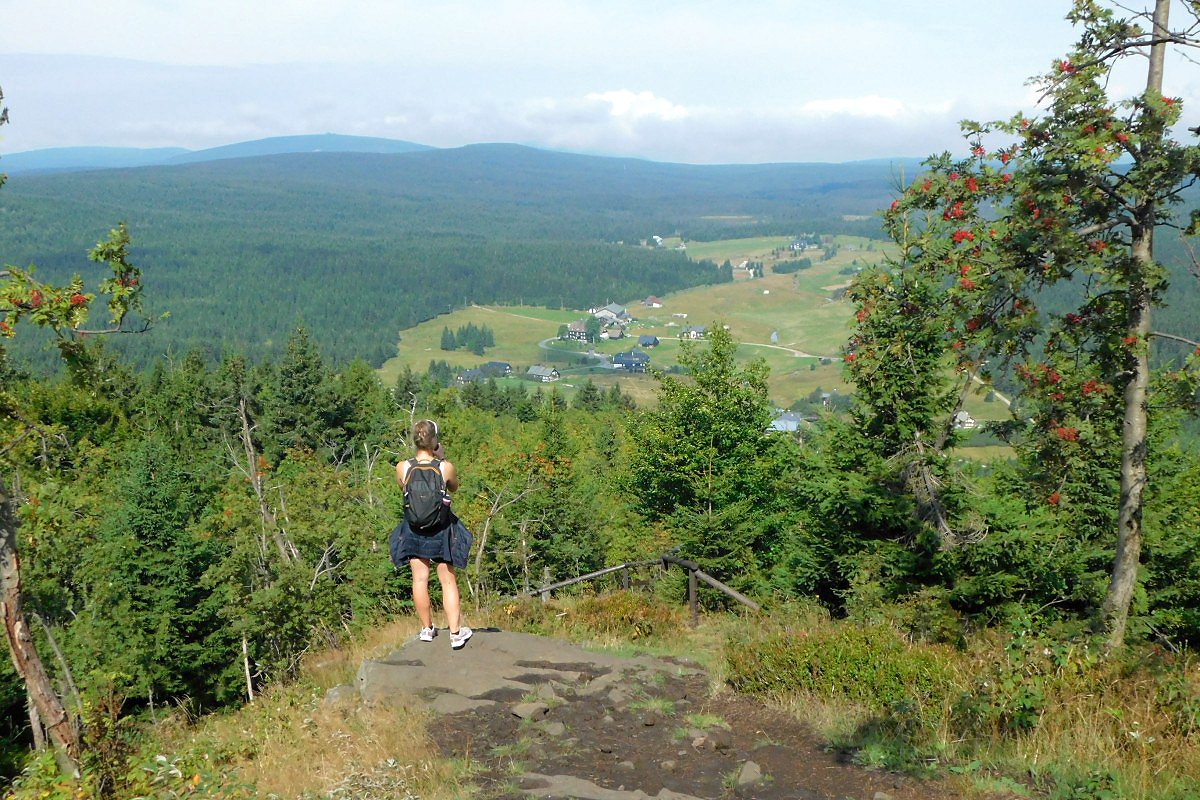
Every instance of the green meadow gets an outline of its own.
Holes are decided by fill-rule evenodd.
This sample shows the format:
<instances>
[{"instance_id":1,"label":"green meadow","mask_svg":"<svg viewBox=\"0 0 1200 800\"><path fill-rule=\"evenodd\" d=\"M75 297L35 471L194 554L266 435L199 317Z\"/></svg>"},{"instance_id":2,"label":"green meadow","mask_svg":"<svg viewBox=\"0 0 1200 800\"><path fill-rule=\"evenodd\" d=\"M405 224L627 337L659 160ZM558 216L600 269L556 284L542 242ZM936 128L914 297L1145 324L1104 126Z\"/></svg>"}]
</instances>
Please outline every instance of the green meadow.
<instances>
[{"instance_id":1,"label":"green meadow","mask_svg":"<svg viewBox=\"0 0 1200 800\"><path fill-rule=\"evenodd\" d=\"M769 270L778 250L785 259L789 237L760 237L688 244L689 256L697 260L763 261L768 264L766 277L751 280L740 272L732 283L704 287L659 297L665 305L655 310L642 304L643 297L624 300L634 320L623 339L595 343L594 352L610 356L636 346L638 335L656 335L662 344L650 352L653 368L666 370L678 363L680 330L686 326L727 325L741 345L738 350L744 359L760 357L770 366L772 399L784 407L818 389L848 391L841 375L840 350L849 332L849 304L832 298L836 290L850 281L848 275L838 274L857 260L877 259L881 253L866 251L867 240L842 246L837 257L796 273L780 275ZM405 365L422 373L432 360L443 360L457 368L468 369L490 360L509 362L519 374L535 363L556 367L564 377L556 386L568 395L576 383L588 378L604 386L616 381L639 402L653 400L653 378L587 368L578 362L588 347L555 340L560 325L586 317L584 310L557 310L524 306L473 306L441 316L401 332L396 354L379 371L384 382L392 384ZM483 358L464 350L446 351L440 349L442 329L448 327L453 331L469 323L491 327L496 344Z\"/></svg>"},{"instance_id":2,"label":"green meadow","mask_svg":"<svg viewBox=\"0 0 1200 800\"><path fill-rule=\"evenodd\" d=\"M406 365L416 372L424 372L432 360L442 360L462 370L490 361L510 362L515 375L501 382L518 382L531 364L558 368L562 379L548 387L569 398L583 381L590 380L605 389L616 383L641 406L654 403L656 384L651 375L633 375L587 362L588 351L609 357L636 347L639 335L657 335L660 345L648 351L653 369L667 370L678 364L683 327L726 325L739 343L740 359L762 358L770 369L770 393L775 404L784 408L816 391L850 392L842 376L841 349L850 333L851 306L837 293L851 281L850 269L882 259L888 245L857 237L837 237L838 255L824 261L820 250L806 252L814 266L794 273L777 275L770 266L794 257L786 250L790 237L759 237L687 244L690 258L723 262L760 261L766 264L766 276L752 279L737 271L733 282L660 296L663 308L647 308L638 297L624 301L634 319L624 338L588 344L556 340L559 326L585 318L587 311L523 306L470 306L402 331L396 355L380 368L381 379L390 386ZM496 344L481 357L464 350L440 350L443 327L454 331L470 323L491 328ZM964 407L979 422L1005 418L1007 407L998 400L986 403L984 389L970 392ZM974 456L1007 454L1007 448L987 447L961 449Z\"/></svg>"}]
</instances>

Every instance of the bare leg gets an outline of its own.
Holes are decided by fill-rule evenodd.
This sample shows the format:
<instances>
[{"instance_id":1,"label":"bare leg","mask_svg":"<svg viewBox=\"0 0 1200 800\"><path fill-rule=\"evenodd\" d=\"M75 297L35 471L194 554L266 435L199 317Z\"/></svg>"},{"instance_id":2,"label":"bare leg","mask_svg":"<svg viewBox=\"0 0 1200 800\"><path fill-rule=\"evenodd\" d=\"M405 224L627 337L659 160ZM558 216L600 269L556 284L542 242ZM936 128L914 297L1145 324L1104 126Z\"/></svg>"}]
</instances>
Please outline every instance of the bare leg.
<instances>
[{"instance_id":1,"label":"bare leg","mask_svg":"<svg viewBox=\"0 0 1200 800\"><path fill-rule=\"evenodd\" d=\"M443 604L447 619L448 626L451 633L459 632L461 611L460 606L460 597L454 569L451 564L441 562L436 565L438 578L442 588L442 594Z\"/></svg>"},{"instance_id":2,"label":"bare leg","mask_svg":"<svg viewBox=\"0 0 1200 800\"><path fill-rule=\"evenodd\" d=\"M420 621L422 628L432 627L431 614L431 603L429 594L428 583L430 575L430 563L428 559L413 558L409 560L412 573L412 593L415 609Z\"/></svg>"}]
</instances>

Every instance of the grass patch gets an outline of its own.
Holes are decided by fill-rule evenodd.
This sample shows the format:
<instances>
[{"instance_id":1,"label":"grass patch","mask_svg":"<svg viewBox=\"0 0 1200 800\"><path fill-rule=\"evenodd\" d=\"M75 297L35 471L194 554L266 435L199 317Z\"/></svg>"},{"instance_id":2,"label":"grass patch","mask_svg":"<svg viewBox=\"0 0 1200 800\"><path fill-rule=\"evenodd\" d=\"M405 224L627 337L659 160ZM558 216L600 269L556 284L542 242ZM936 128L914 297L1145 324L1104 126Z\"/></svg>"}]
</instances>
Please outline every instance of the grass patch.
<instances>
[{"instance_id":1,"label":"grass patch","mask_svg":"<svg viewBox=\"0 0 1200 800\"><path fill-rule=\"evenodd\" d=\"M469 764L441 759L425 735L426 713L420 703L362 707L354 693L340 700L327 699L328 688L350 683L362 659L381 655L411 633L411 624L399 623L377 627L344 649L310 654L304 663L300 682L270 688L241 709L194 718L182 708L152 723L123 719L121 737L128 747L124 765L111 764L103 797L180 797L245 798L268 797L380 797L445 799L462 796L469 777ZM48 750L46 758L34 759L6 796L17 798L73 797L102 797L98 771L91 766L78 784L65 784Z\"/></svg>"},{"instance_id":2,"label":"grass patch","mask_svg":"<svg viewBox=\"0 0 1200 800\"><path fill-rule=\"evenodd\" d=\"M324 702L322 689L308 682L270 690L239 711L191 720L179 712L145 731L141 754L133 760L140 766L130 770L126 785L116 787L116 796L282 797L369 796L450 798L458 794L466 774L463 765L440 759L424 734L426 714L420 707L399 705L360 707L355 700Z\"/></svg>"},{"instance_id":3,"label":"grass patch","mask_svg":"<svg viewBox=\"0 0 1200 800\"><path fill-rule=\"evenodd\" d=\"M699 713L694 713L684 716L684 722L688 727L701 730L706 730L714 728L721 728L728 729L729 727L724 719L715 715Z\"/></svg>"},{"instance_id":4,"label":"grass patch","mask_svg":"<svg viewBox=\"0 0 1200 800\"><path fill-rule=\"evenodd\" d=\"M636 711L643 711L653 713L665 717L675 716L676 706L674 701L665 698L657 697L647 697L629 702L629 708Z\"/></svg>"},{"instance_id":5,"label":"grass patch","mask_svg":"<svg viewBox=\"0 0 1200 800\"><path fill-rule=\"evenodd\" d=\"M519 760L528 754L532 748L533 744L532 740L528 738L521 738L512 742L496 745L491 748L490 752L493 757L502 759Z\"/></svg>"},{"instance_id":6,"label":"grass patch","mask_svg":"<svg viewBox=\"0 0 1200 800\"><path fill-rule=\"evenodd\" d=\"M756 261L772 260L772 251L779 249L785 249L792 243L792 238L785 236L769 236L710 241L692 241L687 243L687 255L693 261L710 260L719 264L728 259L735 266L743 260Z\"/></svg>"}]
</instances>

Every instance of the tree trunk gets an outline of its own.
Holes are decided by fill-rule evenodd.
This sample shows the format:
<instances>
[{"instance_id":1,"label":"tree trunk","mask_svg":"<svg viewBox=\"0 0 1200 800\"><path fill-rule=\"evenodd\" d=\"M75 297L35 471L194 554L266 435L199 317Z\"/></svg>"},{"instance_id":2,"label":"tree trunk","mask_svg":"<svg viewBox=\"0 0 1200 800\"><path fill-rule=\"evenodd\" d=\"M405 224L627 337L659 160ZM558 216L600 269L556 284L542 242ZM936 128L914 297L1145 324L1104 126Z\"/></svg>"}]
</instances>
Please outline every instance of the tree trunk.
<instances>
[{"instance_id":1,"label":"tree trunk","mask_svg":"<svg viewBox=\"0 0 1200 800\"><path fill-rule=\"evenodd\" d=\"M1128 291L1128 335L1135 344L1129 358L1130 376L1124 392L1124 414L1116 549L1110 582L1101 612L1109 648L1118 648L1123 645L1131 600L1136 586L1142 539L1142 514L1147 475L1146 465L1148 418L1147 399L1150 375L1148 344L1150 329L1151 293L1146 279L1153 267L1153 242L1156 208L1153 200L1145 200L1135 211L1136 220L1131 233L1131 257L1134 263ZM1156 0L1154 16L1154 36L1160 43L1153 45L1150 53L1146 89L1146 97L1161 97L1170 0ZM1167 135L1160 124L1158 130L1148 133L1145 139Z\"/></svg>"},{"instance_id":2,"label":"tree trunk","mask_svg":"<svg viewBox=\"0 0 1200 800\"><path fill-rule=\"evenodd\" d=\"M27 710L29 718L31 731L34 741L34 748L38 751L44 750L47 744L44 730L37 707L33 702L32 697L27 694Z\"/></svg>"},{"instance_id":3,"label":"tree trunk","mask_svg":"<svg viewBox=\"0 0 1200 800\"><path fill-rule=\"evenodd\" d=\"M1148 416L1147 407L1149 372L1147 337L1149 333L1150 307L1148 291L1142 286L1130 293L1130 317L1128 335L1137 339L1137 352L1130 356L1132 374L1124 392L1125 409L1122 436L1122 452L1116 549L1108 591L1102 607L1102 619L1110 649L1123 646L1130 604L1137 581L1142 535L1142 514L1147 475L1146 465ZM1149 248L1149 241L1141 242L1135 239L1134 256L1141 247ZM1152 235L1152 226L1142 233L1139 239L1149 240Z\"/></svg>"},{"instance_id":4,"label":"tree trunk","mask_svg":"<svg viewBox=\"0 0 1200 800\"><path fill-rule=\"evenodd\" d=\"M242 663L246 682L248 702L253 704L255 697L252 675L248 650L248 642L246 634L243 634L241 642L242 652Z\"/></svg>"},{"instance_id":5,"label":"tree trunk","mask_svg":"<svg viewBox=\"0 0 1200 800\"><path fill-rule=\"evenodd\" d=\"M0 609L15 669L26 685L28 695L55 747L66 760L68 770L78 778L81 747L78 729L54 689L33 642L23 608L17 533L18 525L10 507L6 486L0 478Z\"/></svg>"},{"instance_id":6,"label":"tree trunk","mask_svg":"<svg viewBox=\"0 0 1200 800\"><path fill-rule=\"evenodd\" d=\"M297 558L297 551L279 525L276 516L267 503L263 483L263 472L260 463L260 455L254 445L251 433L252 429L249 418L246 399L242 396L238 402L238 412L241 425L241 437L246 460L245 472L257 499L263 527L265 531L270 531L279 554L284 563L290 563Z\"/></svg>"}]
</instances>

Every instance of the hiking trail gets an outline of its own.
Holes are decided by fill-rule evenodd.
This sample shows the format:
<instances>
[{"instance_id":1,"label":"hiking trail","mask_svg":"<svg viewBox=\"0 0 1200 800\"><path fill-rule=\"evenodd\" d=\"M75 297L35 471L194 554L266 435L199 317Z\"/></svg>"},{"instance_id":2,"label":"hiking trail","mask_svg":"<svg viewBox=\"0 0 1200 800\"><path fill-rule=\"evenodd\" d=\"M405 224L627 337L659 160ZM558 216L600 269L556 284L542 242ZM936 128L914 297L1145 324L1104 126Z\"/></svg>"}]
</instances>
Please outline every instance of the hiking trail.
<instances>
[{"instance_id":1,"label":"hiking trail","mask_svg":"<svg viewBox=\"0 0 1200 800\"><path fill-rule=\"evenodd\" d=\"M937 784L853 765L844 755L829 751L792 715L725 689L714 691L709 676L692 660L621 656L586 650L559 639L483 628L460 650L452 651L445 629L432 643L418 642L415 637L384 658L363 662L356 681L363 702L377 703L415 693L434 714L429 733L443 756L469 760L483 799L572 798L580 800L681 800L731 798L774 800L951 800L959 795Z\"/></svg>"}]
</instances>

